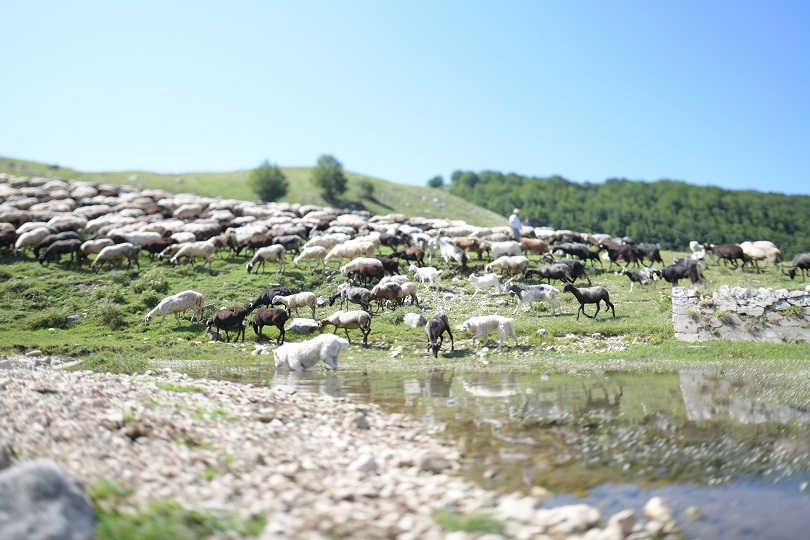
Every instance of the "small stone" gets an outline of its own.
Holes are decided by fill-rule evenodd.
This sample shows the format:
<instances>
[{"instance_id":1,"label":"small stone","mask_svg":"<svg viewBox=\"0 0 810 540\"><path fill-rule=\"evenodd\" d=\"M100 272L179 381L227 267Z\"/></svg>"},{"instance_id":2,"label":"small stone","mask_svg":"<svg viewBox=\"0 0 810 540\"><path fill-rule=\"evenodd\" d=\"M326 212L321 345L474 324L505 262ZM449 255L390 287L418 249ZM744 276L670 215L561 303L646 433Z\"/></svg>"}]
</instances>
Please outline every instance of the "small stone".
<instances>
[{"instance_id":1,"label":"small stone","mask_svg":"<svg viewBox=\"0 0 810 540\"><path fill-rule=\"evenodd\" d=\"M33 350L28 352L24 355L27 357L38 357L42 355L42 351L40 350Z\"/></svg>"}]
</instances>

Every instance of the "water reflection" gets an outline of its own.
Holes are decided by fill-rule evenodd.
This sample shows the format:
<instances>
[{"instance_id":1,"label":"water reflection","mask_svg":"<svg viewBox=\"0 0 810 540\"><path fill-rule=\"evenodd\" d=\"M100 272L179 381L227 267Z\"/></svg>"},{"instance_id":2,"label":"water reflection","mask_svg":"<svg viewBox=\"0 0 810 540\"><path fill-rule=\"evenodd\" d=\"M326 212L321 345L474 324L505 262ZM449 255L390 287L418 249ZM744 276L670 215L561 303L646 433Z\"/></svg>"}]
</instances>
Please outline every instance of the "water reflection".
<instances>
[{"instance_id":1,"label":"water reflection","mask_svg":"<svg viewBox=\"0 0 810 540\"><path fill-rule=\"evenodd\" d=\"M495 490L528 490L536 484L559 494L547 503L554 506L580 500L602 507L606 514L628 507L638 509L654 494L664 494L678 512L696 504L709 517L695 524L680 514L688 538L728 537L723 533L732 530L747 538L798 538L810 524L810 514L794 512L810 502L801 486L810 471L810 412L801 398L808 392L797 379L794 393L781 377L730 370L688 370L672 374L613 374L601 376L456 373L450 370L414 375L372 375L345 371L277 372L265 365L245 367L241 372L218 377L272 386L287 392L311 392L377 403L387 410L413 415L454 441L466 459L465 476ZM185 371L206 377L217 376L199 365ZM738 497L733 506L723 499L731 493Z\"/></svg>"}]
</instances>

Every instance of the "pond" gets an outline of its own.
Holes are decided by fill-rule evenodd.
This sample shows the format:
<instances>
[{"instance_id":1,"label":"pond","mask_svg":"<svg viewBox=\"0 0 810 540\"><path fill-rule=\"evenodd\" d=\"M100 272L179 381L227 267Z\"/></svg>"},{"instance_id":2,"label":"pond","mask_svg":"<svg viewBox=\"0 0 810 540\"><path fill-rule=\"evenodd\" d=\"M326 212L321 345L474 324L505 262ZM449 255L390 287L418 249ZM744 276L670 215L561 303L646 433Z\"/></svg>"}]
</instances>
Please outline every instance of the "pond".
<instances>
[{"instance_id":1,"label":"pond","mask_svg":"<svg viewBox=\"0 0 810 540\"><path fill-rule=\"evenodd\" d=\"M639 516L646 501L658 494L670 505L687 538L724 538L779 539L804 537L810 524L810 411L804 377L799 380L783 375L727 369L685 370L675 374L531 375L508 373L500 375L436 371L419 376L371 375L355 372L278 372L270 365L247 366L236 371L200 364L184 364L181 369L189 374L280 387L288 391L320 393L380 404L385 410L419 417L436 435L453 442L465 456L463 475L493 490L531 492L541 486L555 494L544 502L545 507L582 502L601 508L605 517L626 508L634 508Z\"/></svg>"}]
</instances>

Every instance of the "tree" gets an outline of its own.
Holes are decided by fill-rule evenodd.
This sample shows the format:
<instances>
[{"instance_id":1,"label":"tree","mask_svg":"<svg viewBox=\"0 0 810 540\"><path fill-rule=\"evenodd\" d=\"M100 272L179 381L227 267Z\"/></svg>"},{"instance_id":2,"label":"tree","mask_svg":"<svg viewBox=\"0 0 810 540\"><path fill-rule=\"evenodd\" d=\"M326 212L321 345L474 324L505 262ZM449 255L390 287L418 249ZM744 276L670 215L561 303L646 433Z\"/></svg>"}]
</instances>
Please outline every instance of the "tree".
<instances>
[{"instance_id":1,"label":"tree","mask_svg":"<svg viewBox=\"0 0 810 540\"><path fill-rule=\"evenodd\" d=\"M360 197L366 199L371 200L374 196L375 186L369 179L365 179L360 182L359 186L360 192Z\"/></svg>"},{"instance_id":2,"label":"tree","mask_svg":"<svg viewBox=\"0 0 810 540\"><path fill-rule=\"evenodd\" d=\"M266 159L263 164L251 172L249 179L249 185L262 201L269 202L278 200L287 193L289 185L288 181L277 165L270 164Z\"/></svg>"},{"instance_id":3,"label":"tree","mask_svg":"<svg viewBox=\"0 0 810 540\"><path fill-rule=\"evenodd\" d=\"M323 194L326 199L333 199L338 195L343 194L347 189L347 180L343 172L342 164L335 158L329 155L323 155L318 159L317 166L312 170L311 180L314 185L321 189Z\"/></svg>"},{"instance_id":4,"label":"tree","mask_svg":"<svg viewBox=\"0 0 810 540\"><path fill-rule=\"evenodd\" d=\"M427 185L432 188L438 189L444 186L444 178L440 175L438 175L428 180Z\"/></svg>"}]
</instances>

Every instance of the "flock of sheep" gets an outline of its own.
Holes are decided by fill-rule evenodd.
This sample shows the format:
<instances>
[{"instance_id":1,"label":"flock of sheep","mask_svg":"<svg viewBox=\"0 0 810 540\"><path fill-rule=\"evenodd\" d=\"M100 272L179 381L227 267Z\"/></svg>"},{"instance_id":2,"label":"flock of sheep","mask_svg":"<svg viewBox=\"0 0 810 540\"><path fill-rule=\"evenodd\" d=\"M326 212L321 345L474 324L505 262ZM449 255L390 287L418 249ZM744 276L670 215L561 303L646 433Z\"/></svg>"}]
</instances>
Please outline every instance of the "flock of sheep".
<instances>
[{"instance_id":1,"label":"flock of sheep","mask_svg":"<svg viewBox=\"0 0 810 540\"><path fill-rule=\"evenodd\" d=\"M204 322L218 341L221 331L235 331L238 340L250 323L261 341L264 326L278 327L276 365L306 370L321 360L336 369L338 354L350 345L349 330L360 330L367 345L373 311L402 305L406 300L418 305L418 289L437 287L443 273L465 274L477 292L492 288L509 292L518 299L514 314L525 304L547 301L553 314L562 312L558 296L564 292L573 294L580 305L576 316L596 317L602 303L616 316L607 288L591 285L587 266L619 264L634 286L689 279L695 286L704 282L701 271L707 256L743 266L767 259L777 266L781 260L779 250L767 241L721 246L693 242L692 255L665 267L655 244L634 244L628 239L525 226L522 239L513 239L507 226L486 228L443 219L408 218L400 214L381 215L307 205L250 202L84 182L0 175L0 249L9 249L20 258L30 251L42 265L57 262L66 254L73 265L88 263L93 272L124 261L128 268L143 255L168 261L171 266L198 260L210 268L217 255L249 256L246 272L266 272L268 263L282 274L286 271L288 254L295 253L293 265L324 274L334 263L346 280L329 299L330 305L339 300L341 309L315 322L322 335L299 343L285 343L285 325L293 313L308 307L314 321L319 298L311 291L294 292L284 287L267 289L251 305L223 307ZM517 343L512 318L492 314L472 317L456 328L487 344L489 334L498 331L500 349L506 337ZM203 295L189 290L168 296L145 316L147 324L160 314L160 325L167 316L193 311L192 320L203 321ZM445 332L454 346L450 323L444 313L437 313L424 325L430 351L437 357ZM803 279L810 262L808 253L796 257L788 272L792 279L799 269ZM480 274L474 273L469 256L488 261ZM346 339L323 332L327 326L345 330ZM584 307L595 303L596 312L589 316ZM540 266L530 266L532 254L540 258ZM562 283L562 291L551 285L553 279ZM574 284L578 279L589 283L581 288ZM350 302L361 309L348 310ZM535 278L547 283L530 284ZM391 252L383 257L384 246ZM657 261L663 268L652 268Z\"/></svg>"}]
</instances>

